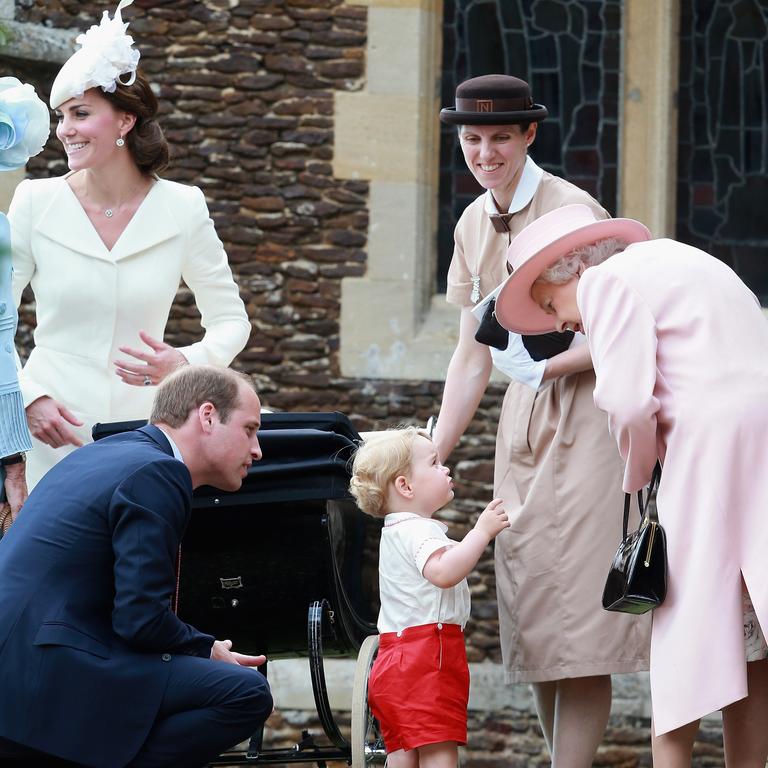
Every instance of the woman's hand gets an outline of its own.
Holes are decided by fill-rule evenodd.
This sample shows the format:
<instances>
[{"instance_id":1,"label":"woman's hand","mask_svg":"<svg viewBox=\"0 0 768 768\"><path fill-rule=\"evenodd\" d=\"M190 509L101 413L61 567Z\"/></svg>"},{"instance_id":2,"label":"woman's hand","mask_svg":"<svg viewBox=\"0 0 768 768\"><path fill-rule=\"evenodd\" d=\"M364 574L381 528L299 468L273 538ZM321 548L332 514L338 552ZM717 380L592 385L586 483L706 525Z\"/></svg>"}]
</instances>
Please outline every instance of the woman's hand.
<instances>
[{"instance_id":1,"label":"woman's hand","mask_svg":"<svg viewBox=\"0 0 768 768\"><path fill-rule=\"evenodd\" d=\"M521 335L509 332L508 337L508 344L505 350L489 347L494 365L501 372L518 382L537 390L542 382L546 367L546 361L537 361L533 360L525 347Z\"/></svg>"},{"instance_id":2,"label":"woman's hand","mask_svg":"<svg viewBox=\"0 0 768 768\"><path fill-rule=\"evenodd\" d=\"M52 447L57 448L67 445L82 446L83 442L67 425L82 426L83 422L79 420L64 406L48 396L42 396L26 407L26 415L30 431L35 438Z\"/></svg>"},{"instance_id":3,"label":"woman's hand","mask_svg":"<svg viewBox=\"0 0 768 768\"><path fill-rule=\"evenodd\" d=\"M140 339L153 351L148 352L128 347L119 347L120 351L142 362L122 360L113 361L116 368L116 374L127 384L134 386L142 386L157 385L176 369L189 363L183 354L169 345L152 337L144 331L139 331Z\"/></svg>"},{"instance_id":4,"label":"woman's hand","mask_svg":"<svg viewBox=\"0 0 768 768\"><path fill-rule=\"evenodd\" d=\"M6 499L11 509L11 520L14 521L27 498L28 492L26 481L25 464L22 462L10 465L5 467L5 473L6 475L4 484Z\"/></svg>"}]
</instances>

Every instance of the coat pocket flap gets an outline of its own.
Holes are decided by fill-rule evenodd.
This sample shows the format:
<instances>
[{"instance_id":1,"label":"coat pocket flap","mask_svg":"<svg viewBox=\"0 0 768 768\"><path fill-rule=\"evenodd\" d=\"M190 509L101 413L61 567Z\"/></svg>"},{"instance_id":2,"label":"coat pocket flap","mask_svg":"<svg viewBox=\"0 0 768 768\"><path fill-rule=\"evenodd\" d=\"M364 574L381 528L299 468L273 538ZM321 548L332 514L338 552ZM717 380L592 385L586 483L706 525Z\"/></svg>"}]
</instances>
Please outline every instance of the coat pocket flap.
<instances>
[{"instance_id":1,"label":"coat pocket flap","mask_svg":"<svg viewBox=\"0 0 768 768\"><path fill-rule=\"evenodd\" d=\"M104 659L110 658L110 651L106 645L86 634L67 624L52 622L45 622L40 627L34 641L34 645L39 646L52 645L69 647L87 652Z\"/></svg>"}]
</instances>

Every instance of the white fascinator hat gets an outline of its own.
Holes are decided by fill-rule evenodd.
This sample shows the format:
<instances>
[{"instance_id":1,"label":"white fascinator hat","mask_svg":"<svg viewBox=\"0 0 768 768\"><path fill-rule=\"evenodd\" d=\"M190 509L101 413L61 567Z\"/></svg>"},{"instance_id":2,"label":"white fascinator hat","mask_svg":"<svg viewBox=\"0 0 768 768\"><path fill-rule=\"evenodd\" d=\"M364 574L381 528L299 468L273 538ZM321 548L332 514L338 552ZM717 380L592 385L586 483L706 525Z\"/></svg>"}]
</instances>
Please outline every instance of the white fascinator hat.
<instances>
[{"instance_id":1,"label":"white fascinator hat","mask_svg":"<svg viewBox=\"0 0 768 768\"><path fill-rule=\"evenodd\" d=\"M140 52L133 47L133 38L126 34L128 23L122 21L121 10L132 4L134 0L120 0L111 20L108 11L104 11L100 24L91 26L87 31L76 38L76 43L81 46L65 63L56 77L51 90L50 103L51 109L56 109L67 100L80 97L90 88L99 87L106 92L114 92L118 84L130 85L135 81Z\"/></svg>"}]
</instances>

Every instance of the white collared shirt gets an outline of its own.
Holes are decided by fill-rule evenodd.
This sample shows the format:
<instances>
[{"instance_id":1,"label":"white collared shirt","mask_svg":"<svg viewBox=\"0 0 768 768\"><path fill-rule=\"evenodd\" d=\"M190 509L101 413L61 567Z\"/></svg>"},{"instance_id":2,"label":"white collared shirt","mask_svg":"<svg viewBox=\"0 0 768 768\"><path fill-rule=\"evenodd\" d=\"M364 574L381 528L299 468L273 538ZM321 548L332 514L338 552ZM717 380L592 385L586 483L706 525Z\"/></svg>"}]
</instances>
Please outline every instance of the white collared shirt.
<instances>
[{"instance_id":1,"label":"white collared shirt","mask_svg":"<svg viewBox=\"0 0 768 768\"><path fill-rule=\"evenodd\" d=\"M179 448L167 432L158 426L160 430L166 438L171 446L174 458L184 463L184 460Z\"/></svg>"},{"instance_id":2,"label":"white collared shirt","mask_svg":"<svg viewBox=\"0 0 768 768\"><path fill-rule=\"evenodd\" d=\"M441 622L465 626L470 614L470 595L466 578L452 588L443 589L434 585L423 576L423 568L431 555L443 548L457 543L446 536L447 526L436 520L405 512L386 514L381 537L379 557L379 578L381 607L378 619L379 633L401 631L408 627Z\"/></svg>"},{"instance_id":3,"label":"white collared shirt","mask_svg":"<svg viewBox=\"0 0 768 768\"><path fill-rule=\"evenodd\" d=\"M541 181L544 172L528 155L512 200L508 209L508 213L516 213L528 206L535 194ZM486 212L490 215L499 213L492 192L489 188L486 192L484 204Z\"/></svg>"}]
</instances>

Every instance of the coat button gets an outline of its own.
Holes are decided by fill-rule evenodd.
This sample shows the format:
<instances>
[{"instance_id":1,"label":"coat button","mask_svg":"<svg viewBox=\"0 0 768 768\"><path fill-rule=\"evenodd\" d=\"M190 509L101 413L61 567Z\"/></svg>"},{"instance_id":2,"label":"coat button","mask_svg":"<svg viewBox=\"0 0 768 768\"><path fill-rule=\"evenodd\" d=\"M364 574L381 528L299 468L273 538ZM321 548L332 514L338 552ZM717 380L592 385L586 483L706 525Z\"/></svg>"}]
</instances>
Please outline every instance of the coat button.
<instances>
[{"instance_id":1,"label":"coat button","mask_svg":"<svg viewBox=\"0 0 768 768\"><path fill-rule=\"evenodd\" d=\"M13 350L13 348L10 342L6 342L5 346L4 347L5 351L10 354Z\"/></svg>"},{"instance_id":2,"label":"coat button","mask_svg":"<svg viewBox=\"0 0 768 768\"><path fill-rule=\"evenodd\" d=\"M6 302L0 302L0 315L4 315L6 312L7 307Z\"/></svg>"},{"instance_id":3,"label":"coat button","mask_svg":"<svg viewBox=\"0 0 768 768\"><path fill-rule=\"evenodd\" d=\"M172 659L171 654L167 653L163 653L161 657L162 661L164 662L168 662Z\"/></svg>"}]
</instances>

